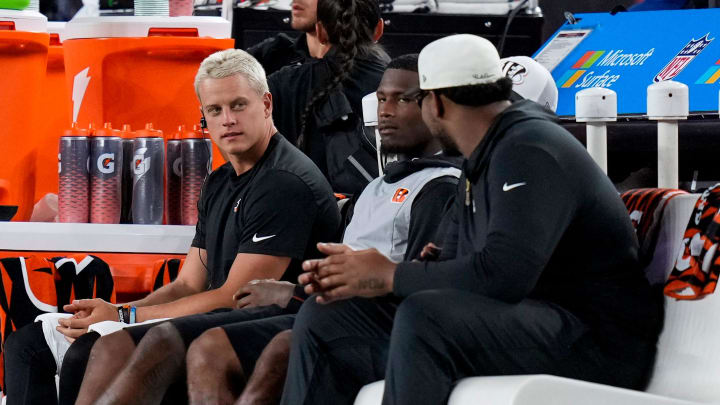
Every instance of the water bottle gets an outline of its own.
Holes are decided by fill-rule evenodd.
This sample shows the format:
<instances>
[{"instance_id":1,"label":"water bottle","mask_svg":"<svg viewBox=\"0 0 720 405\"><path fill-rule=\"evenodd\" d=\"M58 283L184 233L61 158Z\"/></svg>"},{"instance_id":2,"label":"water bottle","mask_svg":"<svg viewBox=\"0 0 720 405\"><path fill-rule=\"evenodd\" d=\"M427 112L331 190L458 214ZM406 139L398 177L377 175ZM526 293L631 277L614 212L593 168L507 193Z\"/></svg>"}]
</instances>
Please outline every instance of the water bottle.
<instances>
[{"instance_id":1,"label":"water bottle","mask_svg":"<svg viewBox=\"0 0 720 405\"><path fill-rule=\"evenodd\" d=\"M172 225L177 225L181 224L181 165L182 161L181 156L181 141L182 135L186 130L184 125L180 125L178 131L169 136L167 140L166 149L166 214L167 224Z\"/></svg>"},{"instance_id":2,"label":"water bottle","mask_svg":"<svg viewBox=\"0 0 720 405\"><path fill-rule=\"evenodd\" d=\"M134 174L133 179L132 218L134 224L162 224L163 216L163 202L164 192L163 188L164 166L164 143L162 131L153 129L153 124L146 124L145 129L136 131L134 142L133 165Z\"/></svg>"},{"instance_id":3,"label":"water bottle","mask_svg":"<svg viewBox=\"0 0 720 405\"><path fill-rule=\"evenodd\" d=\"M77 123L73 123L71 128L65 131L59 142L58 169L59 176L58 199L58 212L59 222L66 222L87 223L89 218L89 186L88 163L89 152L88 131L77 127Z\"/></svg>"},{"instance_id":4,"label":"water bottle","mask_svg":"<svg viewBox=\"0 0 720 405\"><path fill-rule=\"evenodd\" d=\"M134 137L134 132L132 132L130 125L125 124L120 132L123 148L122 161L121 202L121 212L120 223L125 224L132 224L132 212L131 208L132 204L133 177Z\"/></svg>"},{"instance_id":5,"label":"water bottle","mask_svg":"<svg viewBox=\"0 0 720 405\"><path fill-rule=\"evenodd\" d=\"M120 222L121 210L121 188L123 153L123 146L119 131L113 130L110 123L105 123L104 127L96 130L90 140L90 223L116 224Z\"/></svg>"},{"instance_id":6,"label":"water bottle","mask_svg":"<svg viewBox=\"0 0 720 405\"><path fill-rule=\"evenodd\" d=\"M182 167L181 199L182 213L182 224L187 225L196 225L198 217L197 204L199 199L205 179L211 170L212 164L212 145L209 139L205 139L202 129L196 126L193 131L186 131L183 135L181 143Z\"/></svg>"}]
</instances>

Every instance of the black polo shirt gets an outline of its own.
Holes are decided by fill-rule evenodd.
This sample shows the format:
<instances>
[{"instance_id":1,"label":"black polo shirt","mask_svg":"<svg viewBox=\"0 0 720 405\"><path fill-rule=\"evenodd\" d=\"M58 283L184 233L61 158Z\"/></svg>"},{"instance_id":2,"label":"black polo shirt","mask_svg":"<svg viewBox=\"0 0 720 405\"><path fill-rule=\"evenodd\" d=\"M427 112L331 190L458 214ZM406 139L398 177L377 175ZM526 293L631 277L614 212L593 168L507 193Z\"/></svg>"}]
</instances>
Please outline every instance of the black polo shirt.
<instances>
[{"instance_id":1,"label":"black polo shirt","mask_svg":"<svg viewBox=\"0 0 720 405\"><path fill-rule=\"evenodd\" d=\"M292 258L291 262L282 279L295 281L301 270L301 260L320 256L315 243L338 240L340 216L330 185L312 161L277 133L272 137L265 153L252 169L238 176L230 164L226 163L211 173L204 187L198 206L198 221L192 246L207 250L208 289L218 288L223 284L238 253L264 254Z\"/></svg>"}]
</instances>

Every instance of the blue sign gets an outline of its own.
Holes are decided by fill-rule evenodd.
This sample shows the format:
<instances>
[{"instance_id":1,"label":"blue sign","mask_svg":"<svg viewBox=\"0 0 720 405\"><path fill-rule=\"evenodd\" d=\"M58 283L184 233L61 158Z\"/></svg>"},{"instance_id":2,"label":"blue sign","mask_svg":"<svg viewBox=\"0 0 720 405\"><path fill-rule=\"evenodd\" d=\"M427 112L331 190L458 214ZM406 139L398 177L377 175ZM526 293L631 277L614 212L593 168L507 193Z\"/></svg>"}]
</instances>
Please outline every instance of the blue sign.
<instances>
[{"instance_id":1,"label":"blue sign","mask_svg":"<svg viewBox=\"0 0 720 405\"><path fill-rule=\"evenodd\" d=\"M690 112L717 112L720 86L720 8L705 9L634 12L623 12L613 15L605 13L576 14L577 23L563 25L533 57L550 69L559 91L557 114L563 116L575 116L575 93L583 89L593 87L604 87L614 90L618 95L618 115L646 114L647 86L655 82L670 80L679 81L689 86Z\"/></svg>"}]
</instances>

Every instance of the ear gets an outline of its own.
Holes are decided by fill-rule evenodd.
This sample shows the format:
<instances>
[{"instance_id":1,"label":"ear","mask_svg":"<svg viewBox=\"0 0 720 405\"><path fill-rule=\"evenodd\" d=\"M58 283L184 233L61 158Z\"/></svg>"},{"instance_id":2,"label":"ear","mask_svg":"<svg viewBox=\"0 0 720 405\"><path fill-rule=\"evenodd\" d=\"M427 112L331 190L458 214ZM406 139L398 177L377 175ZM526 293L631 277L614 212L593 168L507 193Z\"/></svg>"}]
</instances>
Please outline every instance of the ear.
<instances>
[{"instance_id":1,"label":"ear","mask_svg":"<svg viewBox=\"0 0 720 405\"><path fill-rule=\"evenodd\" d=\"M435 91L431 91L427 97L432 99L430 101L429 108L431 109L432 115L438 118L444 118L444 104L441 96L436 93Z\"/></svg>"},{"instance_id":2,"label":"ear","mask_svg":"<svg viewBox=\"0 0 720 405\"><path fill-rule=\"evenodd\" d=\"M329 36L325 28L322 23L323 22L318 21L316 24L316 34L319 42L323 45L325 45L329 43Z\"/></svg>"},{"instance_id":3,"label":"ear","mask_svg":"<svg viewBox=\"0 0 720 405\"><path fill-rule=\"evenodd\" d=\"M382 18L380 18L375 28L373 36L373 41L377 43L380 39L382 36L384 32L384 22Z\"/></svg>"},{"instance_id":4,"label":"ear","mask_svg":"<svg viewBox=\"0 0 720 405\"><path fill-rule=\"evenodd\" d=\"M266 119L271 117L273 109L272 94L268 92L266 92L263 96L264 111L265 117Z\"/></svg>"}]
</instances>

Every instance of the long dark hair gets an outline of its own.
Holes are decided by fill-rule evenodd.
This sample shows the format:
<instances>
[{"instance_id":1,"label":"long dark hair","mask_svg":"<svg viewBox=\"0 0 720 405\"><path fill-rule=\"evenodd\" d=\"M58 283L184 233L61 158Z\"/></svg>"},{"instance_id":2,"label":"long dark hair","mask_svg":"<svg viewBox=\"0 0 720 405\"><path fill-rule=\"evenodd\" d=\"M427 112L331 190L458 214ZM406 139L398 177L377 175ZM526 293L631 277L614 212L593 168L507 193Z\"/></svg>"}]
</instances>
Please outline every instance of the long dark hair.
<instances>
[{"instance_id":1,"label":"long dark hair","mask_svg":"<svg viewBox=\"0 0 720 405\"><path fill-rule=\"evenodd\" d=\"M375 29L381 17L378 0L318 0L317 7L317 18L323 25L328 35L329 41L336 50L335 55L338 62L339 71L326 87L312 96L306 105L301 117L301 125L297 141L298 147L304 149L304 140L310 114L312 108L348 77L358 56L368 56L374 54L380 57L387 57L381 47L373 42Z\"/></svg>"}]
</instances>

